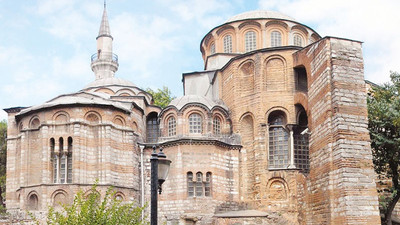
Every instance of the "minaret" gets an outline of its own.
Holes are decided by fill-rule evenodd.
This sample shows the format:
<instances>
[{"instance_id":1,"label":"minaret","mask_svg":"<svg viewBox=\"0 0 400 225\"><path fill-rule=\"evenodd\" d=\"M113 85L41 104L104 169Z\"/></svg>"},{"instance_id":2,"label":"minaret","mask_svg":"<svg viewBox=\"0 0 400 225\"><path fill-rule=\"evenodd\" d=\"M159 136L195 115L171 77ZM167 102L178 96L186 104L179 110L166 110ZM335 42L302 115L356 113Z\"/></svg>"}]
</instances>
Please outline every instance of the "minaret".
<instances>
[{"instance_id":1,"label":"minaret","mask_svg":"<svg viewBox=\"0 0 400 225\"><path fill-rule=\"evenodd\" d=\"M112 52L112 45L113 37L111 36L109 24L106 9L106 4L104 1L104 9L101 23L98 36L96 37L97 43L97 53L91 56L91 66L92 70L95 74L96 80L101 79L110 78L114 77L115 72L118 70L118 56Z\"/></svg>"}]
</instances>

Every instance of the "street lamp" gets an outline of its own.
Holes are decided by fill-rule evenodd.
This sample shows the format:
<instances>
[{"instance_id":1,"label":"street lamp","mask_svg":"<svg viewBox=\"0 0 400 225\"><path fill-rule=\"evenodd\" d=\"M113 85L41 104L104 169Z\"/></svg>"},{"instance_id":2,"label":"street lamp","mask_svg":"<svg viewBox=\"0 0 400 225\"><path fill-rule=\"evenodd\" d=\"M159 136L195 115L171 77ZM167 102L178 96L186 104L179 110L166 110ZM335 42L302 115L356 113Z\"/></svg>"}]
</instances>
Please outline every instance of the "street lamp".
<instances>
[{"instance_id":1,"label":"street lamp","mask_svg":"<svg viewBox=\"0 0 400 225\"><path fill-rule=\"evenodd\" d=\"M159 192L160 195L162 191L161 187L168 175L171 160L167 159L165 154L162 152L163 148L160 148L160 152L157 154L156 150L156 146L153 146L153 151L151 155L151 211L151 225L157 225L157 217L158 219L157 210L157 202L158 196L157 189Z\"/></svg>"}]
</instances>

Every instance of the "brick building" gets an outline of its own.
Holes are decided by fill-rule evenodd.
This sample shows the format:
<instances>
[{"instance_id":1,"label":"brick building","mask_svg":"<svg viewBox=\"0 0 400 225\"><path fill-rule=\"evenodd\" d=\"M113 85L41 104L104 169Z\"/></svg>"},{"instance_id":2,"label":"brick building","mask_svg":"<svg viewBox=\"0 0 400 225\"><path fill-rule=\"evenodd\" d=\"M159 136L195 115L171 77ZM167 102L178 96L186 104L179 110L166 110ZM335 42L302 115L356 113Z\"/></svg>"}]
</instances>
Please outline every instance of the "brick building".
<instances>
[{"instance_id":1,"label":"brick building","mask_svg":"<svg viewBox=\"0 0 400 225\"><path fill-rule=\"evenodd\" d=\"M204 61L204 71L183 74L184 96L173 100L164 110L153 105L152 96L128 81L114 77L118 67L118 57L112 52L112 40L105 8L97 40L97 53L92 56L91 66L96 78L80 91L56 97L38 106L4 109L8 113L7 198L7 211L16 214L29 210L35 212L46 212L50 204L58 208L59 203L70 203L78 189L88 190L97 178L101 195L110 186L116 187L116 197L128 201L147 202L150 197L149 161L152 144L160 145L172 163L169 176L163 187L163 194L159 196L159 221L174 224L380 224L378 202L369 139L361 42L337 37L322 37L312 29L283 14L269 11L252 11L235 16L208 32L201 41L200 48Z\"/></svg>"}]
</instances>

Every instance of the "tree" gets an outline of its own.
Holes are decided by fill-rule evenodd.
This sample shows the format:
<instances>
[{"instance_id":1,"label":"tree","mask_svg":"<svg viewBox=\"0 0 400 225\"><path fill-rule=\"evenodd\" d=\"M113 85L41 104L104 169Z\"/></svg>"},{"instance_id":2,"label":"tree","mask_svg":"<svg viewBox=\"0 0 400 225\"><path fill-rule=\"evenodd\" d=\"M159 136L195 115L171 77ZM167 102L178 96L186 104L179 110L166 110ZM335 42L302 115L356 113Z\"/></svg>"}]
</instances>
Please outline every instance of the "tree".
<instances>
[{"instance_id":1,"label":"tree","mask_svg":"<svg viewBox=\"0 0 400 225\"><path fill-rule=\"evenodd\" d=\"M6 151L7 147L6 143L7 133L7 124L5 120L1 121L0 122L0 212L4 210L5 205L4 203L6 184Z\"/></svg>"},{"instance_id":2,"label":"tree","mask_svg":"<svg viewBox=\"0 0 400 225\"><path fill-rule=\"evenodd\" d=\"M54 225L96 225L100 224L105 225L115 225L119 224L123 225L127 224L140 225L145 225L149 223L145 220L141 220L141 214L144 209L145 208L134 206L134 203L123 203L122 201L115 198L115 193L111 188L107 190L104 200L100 201L100 195L96 188L97 186L95 183L92 187L88 195L85 197L82 190L78 191L71 205L63 205L63 211L58 211L51 207L50 208L47 219L47 224ZM36 222L38 222L35 218Z\"/></svg>"},{"instance_id":3,"label":"tree","mask_svg":"<svg viewBox=\"0 0 400 225\"><path fill-rule=\"evenodd\" d=\"M372 93L368 96L368 115L369 123L368 125L370 133L374 167L375 171L381 176L391 179L392 183L392 187L386 190L385 199L381 208L385 216L384 223L391 225L391 216L394 208L400 197L399 173L400 159L400 78L400 74L396 72L390 72L391 83L387 83L380 87L373 87Z\"/></svg>"},{"instance_id":4,"label":"tree","mask_svg":"<svg viewBox=\"0 0 400 225\"><path fill-rule=\"evenodd\" d=\"M155 91L150 88L148 88L145 90L153 96L154 104L161 107L161 108L165 108L175 97L173 97L171 96L171 92L168 87L164 86L163 87L163 88L156 91Z\"/></svg>"}]
</instances>

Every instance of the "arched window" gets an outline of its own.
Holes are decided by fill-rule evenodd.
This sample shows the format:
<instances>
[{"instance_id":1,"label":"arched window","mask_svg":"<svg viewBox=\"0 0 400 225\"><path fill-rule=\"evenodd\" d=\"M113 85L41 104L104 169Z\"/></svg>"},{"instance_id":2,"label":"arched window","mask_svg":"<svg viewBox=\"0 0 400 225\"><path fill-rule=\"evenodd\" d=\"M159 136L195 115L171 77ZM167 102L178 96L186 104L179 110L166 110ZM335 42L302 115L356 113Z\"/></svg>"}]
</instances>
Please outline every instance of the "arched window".
<instances>
[{"instance_id":1,"label":"arched window","mask_svg":"<svg viewBox=\"0 0 400 225\"><path fill-rule=\"evenodd\" d=\"M158 130L159 130L157 118L157 113L153 112L149 114L147 118L147 142L153 143L157 142L158 136Z\"/></svg>"},{"instance_id":2,"label":"arched window","mask_svg":"<svg viewBox=\"0 0 400 225\"><path fill-rule=\"evenodd\" d=\"M170 117L168 120L168 136L175 136L176 134L176 121L174 117Z\"/></svg>"},{"instance_id":3,"label":"arched window","mask_svg":"<svg viewBox=\"0 0 400 225\"><path fill-rule=\"evenodd\" d=\"M38 196L36 194L32 194L28 197L28 201L27 208L29 210L38 210Z\"/></svg>"},{"instance_id":4,"label":"arched window","mask_svg":"<svg viewBox=\"0 0 400 225\"><path fill-rule=\"evenodd\" d=\"M231 35L225 35L223 39L224 53L232 53L232 39Z\"/></svg>"},{"instance_id":5,"label":"arched window","mask_svg":"<svg viewBox=\"0 0 400 225\"><path fill-rule=\"evenodd\" d=\"M303 40L301 36L297 34L295 34L293 38L293 43L295 46L299 46L302 47L303 45Z\"/></svg>"},{"instance_id":6,"label":"arched window","mask_svg":"<svg viewBox=\"0 0 400 225\"><path fill-rule=\"evenodd\" d=\"M289 137L288 133L284 127L285 123L285 119L283 115L277 112L278 113L271 113L268 120L269 124L269 168L287 168L289 164L289 146L288 141Z\"/></svg>"},{"instance_id":7,"label":"arched window","mask_svg":"<svg viewBox=\"0 0 400 225\"><path fill-rule=\"evenodd\" d=\"M54 138L51 138L50 140L51 162L53 169L52 168L53 183L72 183L72 137L68 137L68 149L64 149L64 140L61 136L59 139L59 146L58 151L55 151L55 142Z\"/></svg>"},{"instance_id":8,"label":"arched window","mask_svg":"<svg viewBox=\"0 0 400 225\"><path fill-rule=\"evenodd\" d=\"M251 51L256 50L256 33L253 31L249 31L245 33L245 52L247 52Z\"/></svg>"},{"instance_id":9,"label":"arched window","mask_svg":"<svg viewBox=\"0 0 400 225\"><path fill-rule=\"evenodd\" d=\"M271 31L271 47L278 47L282 45L281 34L281 33L277 31L273 31L272 33Z\"/></svg>"},{"instance_id":10,"label":"arched window","mask_svg":"<svg viewBox=\"0 0 400 225\"><path fill-rule=\"evenodd\" d=\"M196 183L195 188L196 196L203 196L203 174L201 172L197 172L196 175Z\"/></svg>"},{"instance_id":11,"label":"arched window","mask_svg":"<svg viewBox=\"0 0 400 225\"><path fill-rule=\"evenodd\" d=\"M211 197L211 180L212 182L211 176L211 172L207 172L206 175L206 180L204 184L205 184L205 190L204 188L205 196L209 197L210 195Z\"/></svg>"},{"instance_id":12,"label":"arched window","mask_svg":"<svg viewBox=\"0 0 400 225\"><path fill-rule=\"evenodd\" d=\"M301 169L306 172L309 170L309 135L306 129L308 129L308 118L306 112L302 106L300 105L296 105L296 109L297 107L299 112L298 114L298 118L297 125L294 129L294 160L296 168Z\"/></svg>"},{"instance_id":13,"label":"arched window","mask_svg":"<svg viewBox=\"0 0 400 225\"><path fill-rule=\"evenodd\" d=\"M192 172L188 172L187 175L187 181L188 191L188 195L189 197L193 197L194 195L194 189L193 174Z\"/></svg>"},{"instance_id":14,"label":"arched window","mask_svg":"<svg viewBox=\"0 0 400 225\"><path fill-rule=\"evenodd\" d=\"M213 130L214 134L218 134L217 135L221 133L221 122L220 118L216 117L214 117L213 122Z\"/></svg>"},{"instance_id":15,"label":"arched window","mask_svg":"<svg viewBox=\"0 0 400 225\"><path fill-rule=\"evenodd\" d=\"M213 53L214 55L216 51L215 47L215 45L213 42L210 46L210 52L211 56Z\"/></svg>"},{"instance_id":16,"label":"arched window","mask_svg":"<svg viewBox=\"0 0 400 225\"><path fill-rule=\"evenodd\" d=\"M202 119L200 115L201 114L196 113L192 113L189 117L189 133L202 133Z\"/></svg>"}]
</instances>

